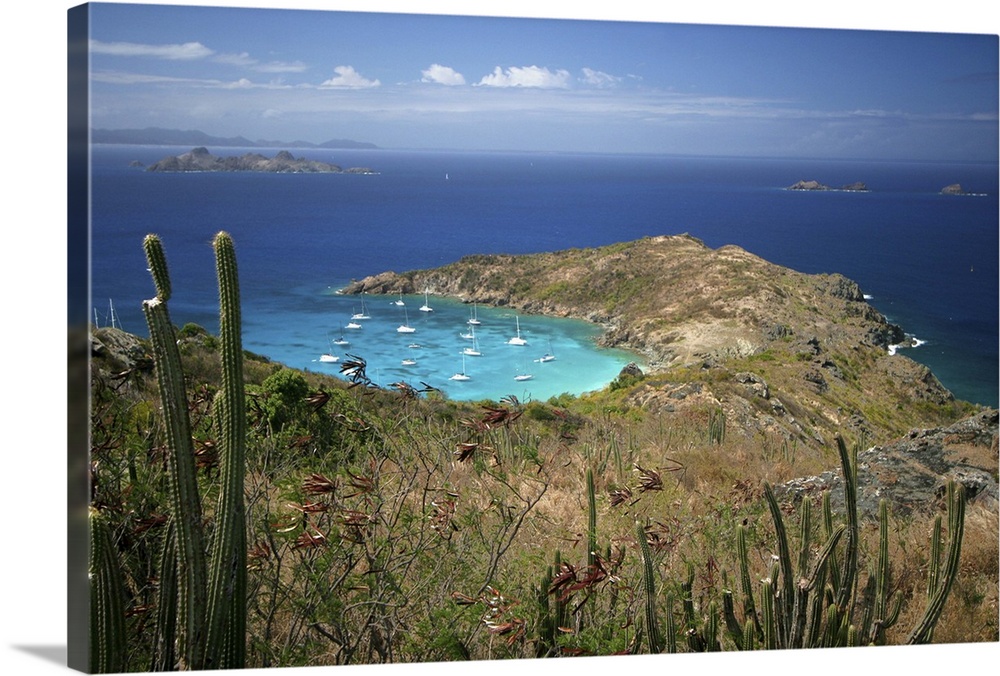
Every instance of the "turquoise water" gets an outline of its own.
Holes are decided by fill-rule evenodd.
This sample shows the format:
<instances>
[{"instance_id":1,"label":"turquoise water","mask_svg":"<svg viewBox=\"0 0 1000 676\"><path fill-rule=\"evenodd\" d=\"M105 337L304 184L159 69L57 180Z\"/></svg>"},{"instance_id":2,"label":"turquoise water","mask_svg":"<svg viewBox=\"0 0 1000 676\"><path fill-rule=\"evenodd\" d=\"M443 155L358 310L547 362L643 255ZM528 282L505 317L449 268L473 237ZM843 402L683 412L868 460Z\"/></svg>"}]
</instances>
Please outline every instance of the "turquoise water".
<instances>
[{"instance_id":1,"label":"turquoise water","mask_svg":"<svg viewBox=\"0 0 1000 676\"><path fill-rule=\"evenodd\" d=\"M597 348L593 340L602 330L589 322L519 314L510 309L467 305L456 299L431 296L426 301L431 311L420 311L425 296L402 296L403 306L395 305L400 297L340 295L331 291L315 299L317 312L292 327L284 323L269 327L265 315L255 312L246 313L246 348L296 368L339 375L341 364L353 354L366 360L368 377L382 388L401 381L419 389L428 384L455 400L496 400L512 394L522 401L543 400L565 393L577 394L602 388L631 360L641 364L639 356L623 350ZM506 341L519 334L528 344L512 345ZM339 359L334 363L319 361L326 352ZM397 329L404 324L415 331L401 334ZM452 380L455 373L464 373L468 380ZM368 319L351 320L354 314L368 314ZM467 322L474 316L481 323L474 327ZM463 354L466 349L481 353L477 356ZM514 379L529 374L529 380ZM541 361L547 354L555 359ZM343 339L348 345L333 344ZM403 365L405 359L416 363Z\"/></svg>"}]
</instances>

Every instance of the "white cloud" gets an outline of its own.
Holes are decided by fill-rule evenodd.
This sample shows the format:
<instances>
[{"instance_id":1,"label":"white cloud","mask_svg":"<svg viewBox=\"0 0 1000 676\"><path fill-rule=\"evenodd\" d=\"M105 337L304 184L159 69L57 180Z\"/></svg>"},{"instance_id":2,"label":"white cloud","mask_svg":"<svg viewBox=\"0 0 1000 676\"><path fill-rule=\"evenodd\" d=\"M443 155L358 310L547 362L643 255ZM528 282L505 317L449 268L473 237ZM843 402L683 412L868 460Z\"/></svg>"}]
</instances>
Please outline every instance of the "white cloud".
<instances>
[{"instance_id":1,"label":"white cloud","mask_svg":"<svg viewBox=\"0 0 1000 676\"><path fill-rule=\"evenodd\" d=\"M254 87L254 85L248 78L242 78L235 82L225 85L226 88L237 89L249 89Z\"/></svg>"},{"instance_id":2,"label":"white cloud","mask_svg":"<svg viewBox=\"0 0 1000 676\"><path fill-rule=\"evenodd\" d=\"M246 67L254 66L258 63L257 60L252 57L246 52L243 52L238 54L219 54L214 57L215 62L231 65Z\"/></svg>"},{"instance_id":3,"label":"white cloud","mask_svg":"<svg viewBox=\"0 0 1000 676\"><path fill-rule=\"evenodd\" d=\"M370 80L364 77L351 66L338 66L334 68L335 76L325 81L320 85L324 87L359 89L378 87L381 85L380 80Z\"/></svg>"},{"instance_id":4,"label":"white cloud","mask_svg":"<svg viewBox=\"0 0 1000 676\"><path fill-rule=\"evenodd\" d=\"M617 85L623 79L604 72L595 70L588 68L582 68L583 76L580 80L588 85L598 87L609 87Z\"/></svg>"},{"instance_id":5,"label":"white cloud","mask_svg":"<svg viewBox=\"0 0 1000 676\"><path fill-rule=\"evenodd\" d=\"M560 69L554 72L548 69L536 66L520 67L511 67L505 71L497 66L491 74L483 77L477 85L496 87L569 88L570 75L568 71Z\"/></svg>"},{"instance_id":6,"label":"white cloud","mask_svg":"<svg viewBox=\"0 0 1000 676\"><path fill-rule=\"evenodd\" d=\"M428 68L422 71L422 82L434 83L453 86L466 84L464 76L450 67L434 63Z\"/></svg>"},{"instance_id":7,"label":"white cloud","mask_svg":"<svg viewBox=\"0 0 1000 676\"><path fill-rule=\"evenodd\" d=\"M306 71L308 67L302 62L297 61L293 62L273 62L258 64L253 67L253 70L264 73L296 73Z\"/></svg>"},{"instance_id":8,"label":"white cloud","mask_svg":"<svg viewBox=\"0 0 1000 676\"><path fill-rule=\"evenodd\" d=\"M152 45L126 42L116 42L106 43L95 40L91 40L89 44L91 53L105 54L119 56L138 56L151 57L172 60L191 60L205 58L214 54L212 50L197 42L178 44Z\"/></svg>"}]
</instances>

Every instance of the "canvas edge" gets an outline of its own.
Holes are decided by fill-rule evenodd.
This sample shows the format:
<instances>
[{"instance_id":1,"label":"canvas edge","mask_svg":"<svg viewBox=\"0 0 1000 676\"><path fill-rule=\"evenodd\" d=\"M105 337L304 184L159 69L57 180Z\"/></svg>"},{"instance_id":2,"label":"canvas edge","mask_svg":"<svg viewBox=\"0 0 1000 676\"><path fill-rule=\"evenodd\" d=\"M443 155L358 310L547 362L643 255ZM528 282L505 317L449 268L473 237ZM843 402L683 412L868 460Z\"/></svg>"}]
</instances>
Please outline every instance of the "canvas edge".
<instances>
[{"instance_id":1,"label":"canvas edge","mask_svg":"<svg viewBox=\"0 0 1000 676\"><path fill-rule=\"evenodd\" d=\"M68 484L67 489L67 667L80 671L89 672L89 586L88 582L89 536L88 508L89 500L89 327L90 285L89 262L90 240L89 215L89 62L88 47L90 16L88 4L71 7L67 12L67 299L68 306L67 439Z\"/></svg>"}]
</instances>

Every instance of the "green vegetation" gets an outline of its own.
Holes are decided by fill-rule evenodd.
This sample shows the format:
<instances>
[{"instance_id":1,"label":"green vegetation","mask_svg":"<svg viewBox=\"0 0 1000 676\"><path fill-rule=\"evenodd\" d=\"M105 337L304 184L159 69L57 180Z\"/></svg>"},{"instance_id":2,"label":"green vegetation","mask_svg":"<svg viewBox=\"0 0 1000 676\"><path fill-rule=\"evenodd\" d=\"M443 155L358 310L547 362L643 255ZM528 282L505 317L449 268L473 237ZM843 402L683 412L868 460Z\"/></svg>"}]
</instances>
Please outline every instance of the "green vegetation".
<instances>
[{"instance_id":1,"label":"green vegetation","mask_svg":"<svg viewBox=\"0 0 1000 676\"><path fill-rule=\"evenodd\" d=\"M216 340L194 326L174 331L165 312L169 283L159 244L152 244L151 265L158 282L148 350L154 366L140 359L126 371L98 356L92 367L93 669L97 671L414 662L668 652L998 640L995 521L980 512L969 518L958 486L949 487L946 518L914 515L898 520L884 504L875 525L860 518L854 498L856 459L843 439L827 445L762 431L746 433L730 367L692 368L625 378L602 392L523 403L511 395L499 401L459 402L409 387L381 390L367 380L363 358L343 365L348 380L288 369L241 351L234 260L219 262L225 321ZM828 470L839 463L846 482L844 514L835 513L826 492L818 520L808 500L794 508L777 501L772 485ZM789 387L775 369L785 358L777 351L775 360L744 358L779 394ZM788 399L786 410L806 423L813 414L806 404Z\"/></svg>"}]
</instances>

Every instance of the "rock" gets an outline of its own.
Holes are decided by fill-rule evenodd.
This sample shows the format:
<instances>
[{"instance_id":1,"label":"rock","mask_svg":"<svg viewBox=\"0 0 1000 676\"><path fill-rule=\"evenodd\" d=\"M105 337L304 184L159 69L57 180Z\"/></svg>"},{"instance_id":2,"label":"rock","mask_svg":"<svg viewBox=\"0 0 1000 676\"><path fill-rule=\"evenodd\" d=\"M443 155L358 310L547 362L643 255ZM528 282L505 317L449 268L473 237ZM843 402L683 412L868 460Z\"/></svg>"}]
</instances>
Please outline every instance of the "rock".
<instances>
[{"instance_id":1,"label":"rock","mask_svg":"<svg viewBox=\"0 0 1000 676\"><path fill-rule=\"evenodd\" d=\"M957 184L951 184L941 189L940 193L947 195L961 195L966 194L961 185L956 183Z\"/></svg>"},{"instance_id":2,"label":"rock","mask_svg":"<svg viewBox=\"0 0 1000 676\"><path fill-rule=\"evenodd\" d=\"M748 395L752 397L759 397L766 400L770 398L769 390L766 382L759 376L755 374L747 372L742 372L735 374L734 379L739 383L743 384Z\"/></svg>"},{"instance_id":3,"label":"rock","mask_svg":"<svg viewBox=\"0 0 1000 676\"><path fill-rule=\"evenodd\" d=\"M111 369L118 372L134 369L139 370L150 370L153 366L153 361L141 339L134 335L113 327L107 327L94 330L91 334L91 356L107 361Z\"/></svg>"},{"instance_id":4,"label":"rock","mask_svg":"<svg viewBox=\"0 0 1000 676\"><path fill-rule=\"evenodd\" d=\"M867 518L877 518L878 506L882 498L888 499L894 515L907 515L915 512L932 513L940 508L947 481L954 479L964 486L969 505L978 505L995 512L998 507L997 460L998 410L988 409L949 426L911 431L909 435L883 446L874 446L858 454L858 511ZM841 472L837 470L810 477L795 479L774 488L779 500L796 503L803 499L820 500L824 491L831 490L831 503L835 511L844 512L843 480Z\"/></svg>"},{"instance_id":5,"label":"rock","mask_svg":"<svg viewBox=\"0 0 1000 676\"><path fill-rule=\"evenodd\" d=\"M844 186L840 189L846 191L861 192L865 192L869 191L865 183L858 181Z\"/></svg>"},{"instance_id":6,"label":"rock","mask_svg":"<svg viewBox=\"0 0 1000 676\"><path fill-rule=\"evenodd\" d=\"M620 370L618 377L621 378L625 377L640 378L644 375L640 367L634 362L630 362Z\"/></svg>"},{"instance_id":7,"label":"rock","mask_svg":"<svg viewBox=\"0 0 1000 676\"><path fill-rule=\"evenodd\" d=\"M829 186L824 185L814 180L801 180L786 189L790 190L815 191L830 190Z\"/></svg>"}]
</instances>

